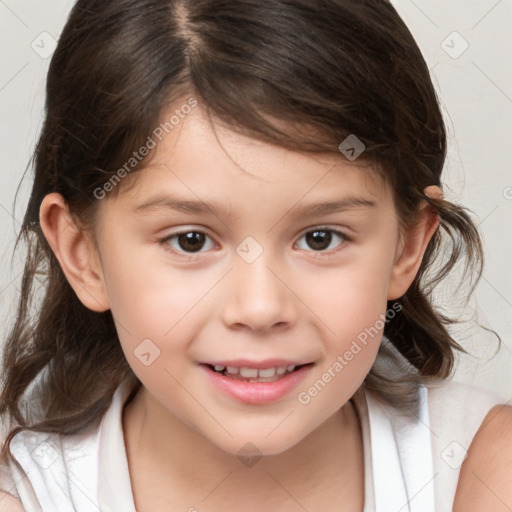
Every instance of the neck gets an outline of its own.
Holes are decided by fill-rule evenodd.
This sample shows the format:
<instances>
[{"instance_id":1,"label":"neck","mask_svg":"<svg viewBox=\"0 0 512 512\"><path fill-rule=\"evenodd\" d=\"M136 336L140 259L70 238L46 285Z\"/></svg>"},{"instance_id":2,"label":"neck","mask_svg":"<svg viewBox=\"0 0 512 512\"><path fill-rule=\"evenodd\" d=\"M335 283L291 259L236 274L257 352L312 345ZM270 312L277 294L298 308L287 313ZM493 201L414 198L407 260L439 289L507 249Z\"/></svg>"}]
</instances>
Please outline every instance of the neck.
<instances>
[{"instance_id":1,"label":"neck","mask_svg":"<svg viewBox=\"0 0 512 512\"><path fill-rule=\"evenodd\" d=\"M213 511L217 509L211 504L218 501L224 508L228 499L234 506L250 502L259 506L254 509L261 510L262 505L280 504L283 498L299 500L301 505L315 494L326 496L335 490L340 500L346 506L350 496L358 495L362 500L364 475L363 453L360 426L353 404L349 401L318 428L290 449L280 454L264 456L256 462L247 460L241 461L238 456L223 451L167 411L142 387L133 399L125 407L123 413L123 426L125 443L135 499L144 504L143 489L151 489L154 496L159 494L170 504L169 496L173 494L175 505L178 501L177 488L186 505L187 495L189 504L207 499Z\"/></svg>"}]
</instances>

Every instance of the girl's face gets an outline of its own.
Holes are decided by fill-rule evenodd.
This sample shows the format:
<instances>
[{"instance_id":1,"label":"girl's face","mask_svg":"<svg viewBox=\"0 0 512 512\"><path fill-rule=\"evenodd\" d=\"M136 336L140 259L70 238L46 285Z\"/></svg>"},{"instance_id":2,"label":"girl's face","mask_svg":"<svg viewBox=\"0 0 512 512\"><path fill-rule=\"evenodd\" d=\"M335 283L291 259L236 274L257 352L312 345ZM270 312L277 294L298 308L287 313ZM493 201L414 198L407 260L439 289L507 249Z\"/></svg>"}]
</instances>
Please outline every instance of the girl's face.
<instances>
[{"instance_id":1,"label":"girl's face","mask_svg":"<svg viewBox=\"0 0 512 512\"><path fill-rule=\"evenodd\" d=\"M386 319L387 300L405 293L398 220L389 188L367 166L346 160L342 154L321 157L297 153L249 139L216 124L215 132L198 106L159 142L147 168L126 177L119 195L100 200L97 233L104 294L115 319L122 348L131 367L143 384L149 412L177 420L224 450L234 454L244 447L254 445L261 454L277 454L295 445L341 408L362 383L376 357ZM229 377L212 369L216 364L241 375ZM253 382L258 368L259 376L270 382ZM392 310L387 318L401 314Z\"/></svg>"}]
</instances>

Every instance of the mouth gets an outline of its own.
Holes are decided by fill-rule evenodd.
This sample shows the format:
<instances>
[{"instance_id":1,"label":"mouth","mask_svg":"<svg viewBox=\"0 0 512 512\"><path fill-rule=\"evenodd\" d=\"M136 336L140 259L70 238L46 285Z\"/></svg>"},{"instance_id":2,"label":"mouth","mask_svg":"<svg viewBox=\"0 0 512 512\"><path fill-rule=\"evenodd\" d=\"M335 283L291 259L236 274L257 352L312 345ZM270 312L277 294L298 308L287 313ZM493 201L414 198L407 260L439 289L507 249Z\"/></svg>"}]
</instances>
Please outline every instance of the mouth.
<instances>
[{"instance_id":1,"label":"mouth","mask_svg":"<svg viewBox=\"0 0 512 512\"><path fill-rule=\"evenodd\" d=\"M304 367L313 365L313 363L301 364L292 364L285 366L272 366L265 368L256 368L248 366L235 366L219 364L212 364L204 363L204 366L208 367L210 370L222 376L230 378L234 380L238 380L246 382L274 382L282 379Z\"/></svg>"},{"instance_id":2,"label":"mouth","mask_svg":"<svg viewBox=\"0 0 512 512\"><path fill-rule=\"evenodd\" d=\"M224 396L245 404L256 405L270 404L284 399L306 379L315 363L308 363L304 364L300 362L281 359L269 359L263 362L258 362L245 359L214 361L200 363L199 367L205 372L209 383Z\"/></svg>"}]
</instances>

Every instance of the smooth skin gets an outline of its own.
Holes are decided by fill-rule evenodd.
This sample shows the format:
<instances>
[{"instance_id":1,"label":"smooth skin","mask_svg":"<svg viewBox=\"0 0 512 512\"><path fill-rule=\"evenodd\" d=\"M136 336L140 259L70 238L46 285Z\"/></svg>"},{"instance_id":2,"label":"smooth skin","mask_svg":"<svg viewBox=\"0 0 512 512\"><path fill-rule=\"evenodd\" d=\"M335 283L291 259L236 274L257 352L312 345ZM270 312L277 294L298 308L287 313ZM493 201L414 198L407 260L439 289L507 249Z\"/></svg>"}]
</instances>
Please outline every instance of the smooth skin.
<instances>
[{"instance_id":1,"label":"smooth skin","mask_svg":"<svg viewBox=\"0 0 512 512\"><path fill-rule=\"evenodd\" d=\"M468 457L462 465L453 509L454 512L512 512L512 407L504 405L497 405L490 410L474 438L468 451Z\"/></svg>"},{"instance_id":2,"label":"smooth skin","mask_svg":"<svg viewBox=\"0 0 512 512\"><path fill-rule=\"evenodd\" d=\"M245 512L268 510L362 511L364 499L363 447L358 419L350 399L374 363L382 335L382 330L305 406L296 396L319 379L365 328L378 325L390 299L400 298L412 283L430 239L438 226L439 217L425 202L420 205L419 222L401 231L390 188L361 160L351 163L341 155L312 156L246 138L217 123L213 127L199 106L159 144L147 168L126 177L117 196L113 194L98 202L98 222L94 229L97 247L90 232L80 230L72 221L63 198L56 192L45 197L40 210L41 227L69 282L84 305L94 311L112 310L124 354L144 386L124 410L123 427L136 509L221 511L242 507ZM277 402L256 406L240 402L214 389L199 366L201 362L245 357L256 362L275 357L314 363L304 384ZM218 204L218 211L173 210L170 198ZM150 366L143 365L133 351L148 338L161 352ZM297 210L309 205L344 200L344 208L336 212L305 215ZM250 442L264 458L250 468L241 463L236 453ZM249 264L237 250L248 237L261 254ZM200 250L194 253L178 233L204 233ZM312 246L310 232L325 230L325 247ZM440 195L438 187L428 187L426 194Z\"/></svg>"}]
</instances>

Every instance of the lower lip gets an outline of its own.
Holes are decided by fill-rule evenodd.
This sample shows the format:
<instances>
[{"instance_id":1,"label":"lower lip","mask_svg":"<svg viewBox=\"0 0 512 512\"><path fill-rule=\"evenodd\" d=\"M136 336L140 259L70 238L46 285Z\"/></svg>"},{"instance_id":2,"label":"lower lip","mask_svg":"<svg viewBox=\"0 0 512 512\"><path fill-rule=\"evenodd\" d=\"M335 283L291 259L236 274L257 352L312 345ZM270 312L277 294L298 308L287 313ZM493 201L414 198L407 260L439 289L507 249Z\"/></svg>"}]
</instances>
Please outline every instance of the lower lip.
<instances>
[{"instance_id":1,"label":"lower lip","mask_svg":"<svg viewBox=\"0 0 512 512\"><path fill-rule=\"evenodd\" d=\"M215 387L225 394L241 402L254 405L271 403L279 400L287 395L304 380L313 365L309 364L302 367L273 382L251 382L239 380L224 376L213 370L205 364L199 365L206 373Z\"/></svg>"}]
</instances>

